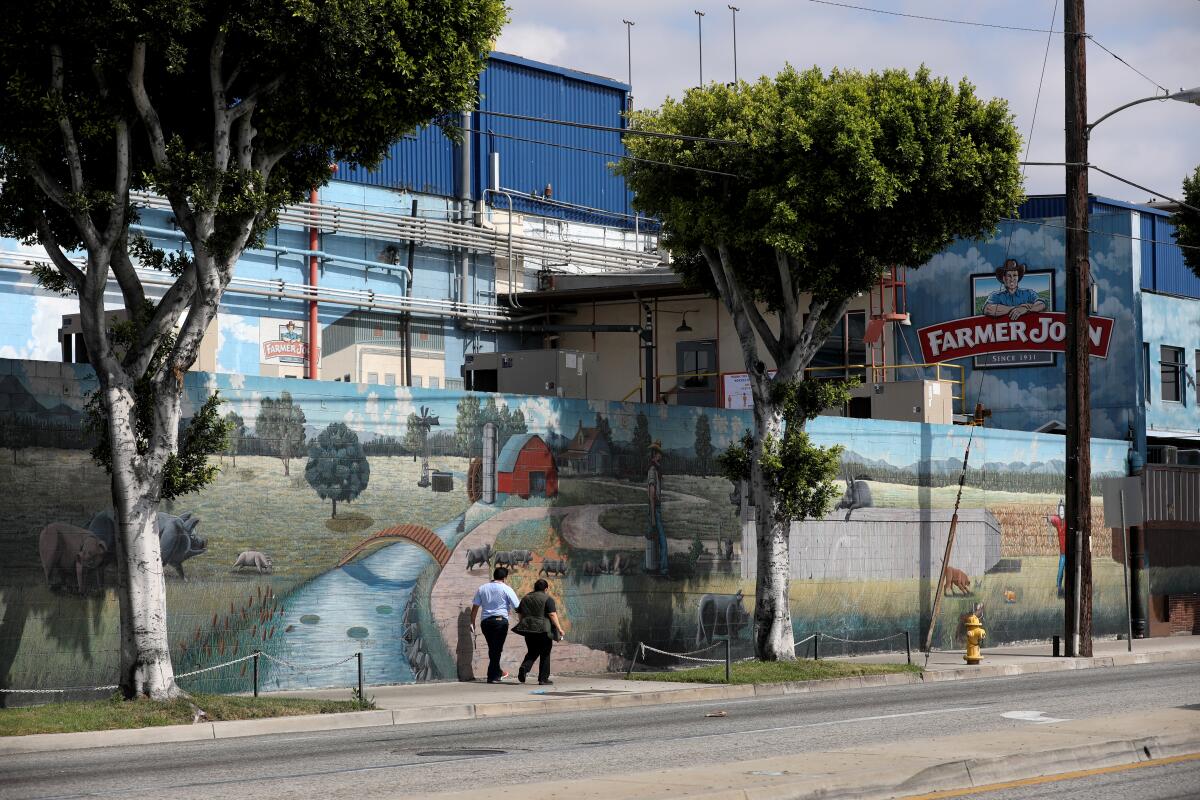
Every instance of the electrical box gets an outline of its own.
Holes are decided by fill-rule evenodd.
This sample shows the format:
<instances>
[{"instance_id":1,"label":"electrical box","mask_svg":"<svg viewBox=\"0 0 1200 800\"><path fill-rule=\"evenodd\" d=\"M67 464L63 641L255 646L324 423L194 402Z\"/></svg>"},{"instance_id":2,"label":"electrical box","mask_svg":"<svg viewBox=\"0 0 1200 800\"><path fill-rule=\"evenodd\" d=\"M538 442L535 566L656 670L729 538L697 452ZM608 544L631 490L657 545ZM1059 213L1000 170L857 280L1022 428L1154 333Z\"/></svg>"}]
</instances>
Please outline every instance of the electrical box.
<instances>
[{"instance_id":1,"label":"electrical box","mask_svg":"<svg viewBox=\"0 0 1200 800\"><path fill-rule=\"evenodd\" d=\"M917 381L893 381L877 383L865 383L852 390L849 406L849 417L879 419L941 424L954 424L954 391L956 384L947 381L921 380ZM845 413L842 409L829 409L826 414L839 415Z\"/></svg>"},{"instance_id":2,"label":"electrical box","mask_svg":"<svg viewBox=\"0 0 1200 800\"><path fill-rule=\"evenodd\" d=\"M591 373L598 367L598 354L571 350L553 349L467 354L462 369L465 389L474 391L589 399L589 381Z\"/></svg>"}]
</instances>

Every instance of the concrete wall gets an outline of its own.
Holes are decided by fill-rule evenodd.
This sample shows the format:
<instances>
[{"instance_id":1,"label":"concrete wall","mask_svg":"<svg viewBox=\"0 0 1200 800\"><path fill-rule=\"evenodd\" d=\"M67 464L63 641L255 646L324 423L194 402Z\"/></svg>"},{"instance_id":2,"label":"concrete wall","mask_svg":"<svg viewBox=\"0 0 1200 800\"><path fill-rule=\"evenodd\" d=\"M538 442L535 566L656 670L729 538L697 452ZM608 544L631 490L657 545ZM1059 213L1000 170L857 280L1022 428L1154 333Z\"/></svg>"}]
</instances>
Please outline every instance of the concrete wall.
<instances>
[{"instance_id":1,"label":"concrete wall","mask_svg":"<svg viewBox=\"0 0 1200 800\"><path fill-rule=\"evenodd\" d=\"M164 568L172 656L181 674L226 662L257 649L298 664L328 664L361 650L371 684L482 675L482 657L464 623L473 592L487 577L488 565L467 559L471 550L528 551L509 580L520 594L547 573L570 637L554 651L557 672L619 669L638 640L676 652L728 636L738 657L751 654L750 615L754 608L753 549L714 460L750 423L749 412L567 400L192 372L185 379L185 412L190 413L215 391L244 422L246 434L213 462L221 469L214 485L161 507L165 514L198 516L203 546L179 568ZM88 528L96 514L111 508L108 479L88 456L82 410L96 380L86 366L0 359L0 687L98 686L112 683L117 661L118 604L112 563L88 576L82 593L72 575L42 568L38 537L50 522ZM798 526L790 604L797 634L818 630L847 639L868 639L906 629L916 635L927 623L936 571L970 431L959 427L821 417L808 428L817 445L842 445L842 472L870 486L870 504ZM958 618L982 602L991 644L1047 636L1060 630L1062 606L1056 595L1057 539L1047 521L1062 492L1062 438L986 428L974 432L952 565L970 578L970 594L946 597L935 640L941 648L959 644ZM519 432L538 435L560 460L580 428L601 430L613 456L560 473L554 497L497 495L494 503L472 502L466 482L487 421L497 424L499 446ZM335 422L350 427L362 447L335 454L369 467L369 481L333 505L318 494L316 437ZM1106 534L1096 534L1096 631L1114 635L1123 625L1121 574ZM652 442L663 450L661 516L668 549L668 577L646 575L643 567L650 528L646 480ZM283 401L285 393L304 415L299 454L285 461L259 418L266 398ZM263 688L350 685L353 665L307 673L264 665ZM250 688L245 662L183 680L190 691L241 691ZM1098 439L1092 444L1095 478L1122 471L1127 444ZM274 560L270 573L232 566L243 550L263 551ZM409 421L422 412L432 418L426 449ZM713 607L734 608L729 629L709 625ZM997 536L1006 571L996 571ZM424 481L426 468L443 476Z\"/></svg>"}]
</instances>

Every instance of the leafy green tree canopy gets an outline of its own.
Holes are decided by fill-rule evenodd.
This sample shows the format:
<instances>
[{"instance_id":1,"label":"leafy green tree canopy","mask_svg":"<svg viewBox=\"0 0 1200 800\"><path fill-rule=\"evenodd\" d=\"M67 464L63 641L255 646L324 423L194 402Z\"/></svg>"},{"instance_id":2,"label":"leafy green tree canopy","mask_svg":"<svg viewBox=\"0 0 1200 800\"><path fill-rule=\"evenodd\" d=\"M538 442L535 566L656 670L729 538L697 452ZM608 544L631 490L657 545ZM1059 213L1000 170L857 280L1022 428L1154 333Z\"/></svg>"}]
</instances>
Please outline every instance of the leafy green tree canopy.
<instances>
[{"instance_id":1,"label":"leafy green tree canopy","mask_svg":"<svg viewBox=\"0 0 1200 800\"><path fill-rule=\"evenodd\" d=\"M958 237L977 237L1014 212L1023 195L1018 161L1020 138L1004 100L980 100L967 80L955 85L923 68L911 75L902 69L868 73L814 68L800 72L789 66L776 76L730 86L714 84L688 91L682 100L668 99L660 109L634 113L634 128L722 140L705 142L631 136L626 139L630 153L644 161L624 160L616 169L627 178L639 209L663 220L666 240L679 257L674 268L691 284L742 303L786 381L804 364L787 364L797 345L821 339L840 315L841 301L873 285L885 266L919 267ZM799 294L813 294L809 325L790 324ZM772 332L753 306L754 300L785 317L782 331ZM707 171L672 168L673 163Z\"/></svg>"},{"instance_id":2,"label":"leafy green tree canopy","mask_svg":"<svg viewBox=\"0 0 1200 800\"><path fill-rule=\"evenodd\" d=\"M1175 237L1182 250L1184 261L1193 272L1200 277L1200 212L1186 208L1181 208L1171 217L1171 222L1176 228ZM1183 182L1184 202L1194 208L1200 208L1200 166L1198 166L1192 175L1185 177Z\"/></svg>"},{"instance_id":3,"label":"leafy green tree canopy","mask_svg":"<svg viewBox=\"0 0 1200 800\"><path fill-rule=\"evenodd\" d=\"M309 449L309 458L305 470L305 479L323 500L328 499L332 501L332 517L336 518L337 502L349 502L358 497L367 487L370 476L370 466L356 433L343 423L331 423L314 441Z\"/></svg>"},{"instance_id":4,"label":"leafy green tree canopy","mask_svg":"<svg viewBox=\"0 0 1200 800\"><path fill-rule=\"evenodd\" d=\"M282 460L285 475L290 475L290 460L304 455L306 451L305 445L306 437L306 419L303 409L294 403L289 392L283 391L278 399L266 397L262 398L255 424L255 432L265 449Z\"/></svg>"}]
</instances>

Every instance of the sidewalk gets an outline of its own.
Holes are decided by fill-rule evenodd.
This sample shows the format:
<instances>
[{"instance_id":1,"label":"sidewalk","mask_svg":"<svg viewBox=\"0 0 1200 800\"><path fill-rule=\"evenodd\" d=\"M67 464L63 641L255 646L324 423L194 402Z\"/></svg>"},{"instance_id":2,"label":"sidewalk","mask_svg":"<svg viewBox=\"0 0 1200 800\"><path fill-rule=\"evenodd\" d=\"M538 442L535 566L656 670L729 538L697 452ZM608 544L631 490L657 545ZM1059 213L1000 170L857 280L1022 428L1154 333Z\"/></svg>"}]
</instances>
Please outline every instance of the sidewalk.
<instances>
[{"instance_id":1,"label":"sidewalk","mask_svg":"<svg viewBox=\"0 0 1200 800\"><path fill-rule=\"evenodd\" d=\"M967 667L959 650L933 653L923 675L901 673L782 684L736 685L625 681L621 674L591 677L556 676L554 685L520 684L511 678L504 684L446 682L366 687L365 694L376 701L377 711L211 723L183 726L0 738L0 754L61 750L157 742L228 738L243 736L529 715L808 693L1016 675L1032 673L1180 661L1200 661L1200 637L1176 637L1134 641L1134 653L1128 653L1124 641L1095 642L1093 658L1052 658L1049 643L1031 646L984 649L984 663ZM279 692L276 696L346 699L348 688ZM892 663L905 660L902 652L843 659L849 661ZM924 666L925 654L913 652L913 663Z\"/></svg>"},{"instance_id":2,"label":"sidewalk","mask_svg":"<svg viewBox=\"0 0 1200 800\"><path fill-rule=\"evenodd\" d=\"M518 788L523 796L577 800L649 800L656 798L686 798L690 800L752 800L756 798L789 798L793 800L859 800L900 797L989 786L993 784L1071 772L1144 764L1152 760L1200 753L1200 709L1163 709L1154 711L1034 726L1005 732L1005 736L980 740L957 736L860 746L832 751L809 751L792 755L694 767L535 783L430 795L440 800L510 798Z\"/></svg>"}]
</instances>

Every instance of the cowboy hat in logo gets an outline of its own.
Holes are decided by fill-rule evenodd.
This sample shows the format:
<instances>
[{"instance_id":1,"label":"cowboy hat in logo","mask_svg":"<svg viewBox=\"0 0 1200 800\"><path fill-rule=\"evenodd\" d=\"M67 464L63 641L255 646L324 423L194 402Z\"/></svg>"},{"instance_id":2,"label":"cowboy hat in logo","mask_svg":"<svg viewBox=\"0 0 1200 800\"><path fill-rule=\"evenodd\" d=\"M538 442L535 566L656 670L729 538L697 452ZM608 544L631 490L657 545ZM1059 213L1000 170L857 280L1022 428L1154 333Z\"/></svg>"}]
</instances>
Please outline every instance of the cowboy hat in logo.
<instances>
[{"instance_id":1,"label":"cowboy hat in logo","mask_svg":"<svg viewBox=\"0 0 1200 800\"><path fill-rule=\"evenodd\" d=\"M277 361L282 364L301 364L306 363L308 344L305 338L305 328L303 323L288 320L284 322L276 322L277 326L277 338L263 341L263 361Z\"/></svg>"}]
</instances>

